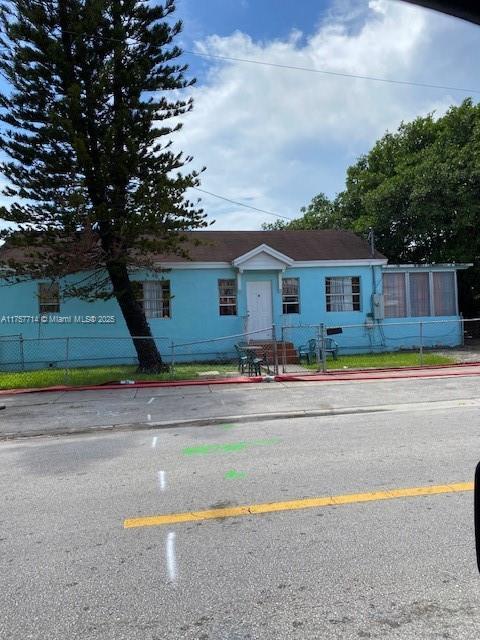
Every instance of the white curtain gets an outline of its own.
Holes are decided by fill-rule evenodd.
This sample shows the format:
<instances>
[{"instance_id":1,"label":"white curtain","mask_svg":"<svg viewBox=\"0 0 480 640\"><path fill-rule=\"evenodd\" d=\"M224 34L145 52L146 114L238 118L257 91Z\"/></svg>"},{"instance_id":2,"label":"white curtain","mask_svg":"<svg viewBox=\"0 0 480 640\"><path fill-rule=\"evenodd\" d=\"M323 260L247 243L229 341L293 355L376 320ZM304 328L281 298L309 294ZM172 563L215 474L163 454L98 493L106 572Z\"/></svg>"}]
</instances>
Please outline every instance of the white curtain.
<instances>
[{"instance_id":1,"label":"white curtain","mask_svg":"<svg viewBox=\"0 0 480 640\"><path fill-rule=\"evenodd\" d=\"M410 294L411 316L415 317L430 316L430 299L429 276L429 272L421 272L413 273L409 273Z\"/></svg>"},{"instance_id":2,"label":"white curtain","mask_svg":"<svg viewBox=\"0 0 480 640\"><path fill-rule=\"evenodd\" d=\"M435 316L447 316L456 315L457 313L455 297L455 272L433 272L433 286L434 302Z\"/></svg>"},{"instance_id":3,"label":"white curtain","mask_svg":"<svg viewBox=\"0 0 480 640\"><path fill-rule=\"evenodd\" d=\"M353 302L352 277L335 277L330 279L330 311L353 311Z\"/></svg>"},{"instance_id":4,"label":"white curtain","mask_svg":"<svg viewBox=\"0 0 480 640\"><path fill-rule=\"evenodd\" d=\"M397 318L406 316L406 304L405 273L385 273L383 276L383 287L384 299L385 317Z\"/></svg>"},{"instance_id":5,"label":"white curtain","mask_svg":"<svg viewBox=\"0 0 480 640\"><path fill-rule=\"evenodd\" d=\"M162 296L162 284L159 282L151 281L143 282L143 306L146 317L149 318L162 317L163 313Z\"/></svg>"}]
</instances>

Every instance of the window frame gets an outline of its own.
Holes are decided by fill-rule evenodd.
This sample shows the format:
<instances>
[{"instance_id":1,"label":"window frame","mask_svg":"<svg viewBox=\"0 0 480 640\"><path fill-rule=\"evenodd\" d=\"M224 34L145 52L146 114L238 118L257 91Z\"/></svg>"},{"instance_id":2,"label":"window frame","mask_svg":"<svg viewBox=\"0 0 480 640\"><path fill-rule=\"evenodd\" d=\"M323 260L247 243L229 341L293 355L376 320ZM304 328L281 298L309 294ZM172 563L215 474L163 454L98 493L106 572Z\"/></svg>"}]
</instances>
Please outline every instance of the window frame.
<instances>
[{"instance_id":1,"label":"window frame","mask_svg":"<svg viewBox=\"0 0 480 640\"><path fill-rule=\"evenodd\" d=\"M408 272L408 290L409 294L408 303L409 317L416 318L420 318L431 317L433 308L432 305L432 283L431 272L426 271L422 270L412 271ZM412 296L412 280L411 276L423 275L424 273L427 277L428 289L428 313L420 315L416 314L414 316L412 309L413 309Z\"/></svg>"},{"instance_id":2,"label":"window frame","mask_svg":"<svg viewBox=\"0 0 480 640\"><path fill-rule=\"evenodd\" d=\"M382 275L383 276L390 274L403 274L405 283L405 316L383 316L387 319L408 318L450 317L437 314L434 297L434 273L451 273L453 278L453 290L454 316L459 316L458 303L458 284L456 272L455 270L442 269L438 269L406 270L385 270ZM429 299L429 316L417 316L412 314L410 276L417 273L428 273ZM383 277L382 278L382 292L385 300L385 291Z\"/></svg>"},{"instance_id":3,"label":"window frame","mask_svg":"<svg viewBox=\"0 0 480 640\"><path fill-rule=\"evenodd\" d=\"M458 304L458 288L457 275L455 270L437 269L430 271L430 311L434 313L432 313L432 317L451 317L452 315L457 316L459 315ZM435 305L434 284L434 273L451 273L453 278L453 298L454 314L443 315L437 314L437 310Z\"/></svg>"},{"instance_id":4,"label":"window frame","mask_svg":"<svg viewBox=\"0 0 480 640\"><path fill-rule=\"evenodd\" d=\"M300 277L282 277L282 289L281 293L282 297L282 315L299 315L301 311L300 302ZM291 280L296 281L297 291L296 295L289 295L287 296L284 292L284 281ZM289 305L296 305L298 311L286 311L285 308ZM295 298L296 296L296 301L286 301L285 299L286 297Z\"/></svg>"},{"instance_id":5,"label":"window frame","mask_svg":"<svg viewBox=\"0 0 480 640\"><path fill-rule=\"evenodd\" d=\"M326 313L362 313L362 284L360 275L347 275L345 276L325 276L324 284L325 288L325 307ZM344 294L337 294L327 293L327 284L328 280L343 279L347 278L351 278L352 294L352 309L333 310L328 308L331 304L331 300L332 296L339 296ZM354 280L358 281L358 292L353 292ZM355 309L355 298L358 297L358 309Z\"/></svg>"},{"instance_id":6,"label":"window frame","mask_svg":"<svg viewBox=\"0 0 480 640\"><path fill-rule=\"evenodd\" d=\"M382 291L384 303L384 319L391 319L408 318L409 316L410 296L409 283L406 277L406 272L400 270L396 271L393 270L383 271L382 278ZM386 314L385 311L387 307L385 303L386 299L385 292L384 279L385 275L397 275L402 274L404 282L405 310L405 315L397 315L391 316Z\"/></svg>"},{"instance_id":7,"label":"window frame","mask_svg":"<svg viewBox=\"0 0 480 640\"><path fill-rule=\"evenodd\" d=\"M218 304L218 315L221 317L234 317L238 316L238 293L237 278L218 278L217 282ZM227 282L234 283L226 286L233 287L234 295L222 295L222 285ZM234 313L222 313L222 310L228 309L232 309L233 307ZM233 299L233 302L226 302L221 300L226 298Z\"/></svg>"},{"instance_id":8,"label":"window frame","mask_svg":"<svg viewBox=\"0 0 480 640\"><path fill-rule=\"evenodd\" d=\"M60 313L60 287L58 282L38 282L37 286L38 308L41 315L53 313ZM56 296L52 297L48 298L49 302L42 301L42 295L41 288L44 287L48 287L49 292L53 289L57 290L56 291ZM51 302L56 297L56 301Z\"/></svg>"},{"instance_id":9,"label":"window frame","mask_svg":"<svg viewBox=\"0 0 480 640\"><path fill-rule=\"evenodd\" d=\"M146 280L138 281L141 287L141 296L138 300L142 307L143 312L147 321L154 319L171 319L172 315L171 302L172 297L171 292L171 285L170 280ZM161 291L161 298L145 298L145 284L153 284L159 286ZM162 315L150 315L151 312L145 308L145 301L153 301L161 305ZM168 298L165 297L165 289L168 289Z\"/></svg>"}]
</instances>

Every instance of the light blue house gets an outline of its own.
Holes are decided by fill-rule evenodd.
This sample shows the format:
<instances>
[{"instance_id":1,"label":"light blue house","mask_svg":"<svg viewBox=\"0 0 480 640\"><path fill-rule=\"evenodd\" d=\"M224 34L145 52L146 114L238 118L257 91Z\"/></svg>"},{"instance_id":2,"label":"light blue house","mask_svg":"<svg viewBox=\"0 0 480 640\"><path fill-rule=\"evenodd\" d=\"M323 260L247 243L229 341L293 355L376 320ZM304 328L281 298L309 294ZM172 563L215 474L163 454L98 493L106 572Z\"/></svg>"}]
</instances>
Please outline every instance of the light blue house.
<instances>
[{"instance_id":1,"label":"light blue house","mask_svg":"<svg viewBox=\"0 0 480 640\"><path fill-rule=\"evenodd\" d=\"M456 271L469 265L389 265L386 258L378 252L372 253L368 244L351 232L323 230L319 231L204 231L189 233L189 260L175 256L157 256L158 273L132 272L132 278L139 282L140 296L153 334L165 359L179 361L230 359L238 341L287 341L295 347L318 334L319 326L333 334L341 352L387 351L425 346L455 346L462 342L463 330L458 308ZM32 281L13 284L0 280L0 369L63 367L67 361L70 365L135 362L135 353L120 310L115 300L90 302L62 297L64 282ZM0 249L0 269L5 263L9 249L5 246ZM86 275L68 276L75 281Z\"/></svg>"}]
</instances>

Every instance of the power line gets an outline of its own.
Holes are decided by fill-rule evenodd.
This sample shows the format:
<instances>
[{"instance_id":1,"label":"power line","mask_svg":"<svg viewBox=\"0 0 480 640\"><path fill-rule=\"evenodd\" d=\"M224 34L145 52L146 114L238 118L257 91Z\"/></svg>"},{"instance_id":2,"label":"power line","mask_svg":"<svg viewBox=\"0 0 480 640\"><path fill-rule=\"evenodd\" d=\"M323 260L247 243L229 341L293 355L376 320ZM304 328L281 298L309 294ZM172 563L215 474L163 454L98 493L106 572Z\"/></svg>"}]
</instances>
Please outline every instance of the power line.
<instances>
[{"instance_id":1,"label":"power line","mask_svg":"<svg viewBox=\"0 0 480 640\"><path fill-rule=\"evenodd\" d=\"M471 89L446 85L441 85L396 79L334 71L323 69L283 64L253 59L198 52L183 49L182 53L195 56L234 62L238 62L250 64L290 70L314 73L339 77L354 79L360 79L383 83L441 90L453 91L471 94L480 94L480 89ZM133 44L118 38L114 38L110 36L104 36L100 34L89 34L65 30L65 33L79 37L87 35L90 37L96 37L108 41L120 43L129 46ZM0 47L0 50L8 50L4 47ZM140 43L133 38L136 45Z\"/></svg>"},{"instance_id":2,"label":"power line","mask_svg":"<svg viewBox=\"0 0 480 640\"><path fill-rule=\"evenodd\" d=\"M455 91L472 94L473 93L480 94L480 90L472 89L410 81L399 80L388 78L340 72L315 68L289 65L276 63L265 61L212 54L196 52L184 49L183 53L195 56L204 57L228 61L246 63L255 65L259 65L277 68L321 74L347 78L360 79L391 84L443 90Z\"/></svg>"},{"instance_id":3,"label":"power line","mask_svg":"<svg viewBox=\"0 0 480 640\"><path fill-rule=\"evenodd\" d=\"M236 205L244 207L252 210L270 215L290 221L294 220L289 217L273 212L269 211L259 208L240 202L236 201L215 193L202 189L198 187L191 187L201 192L209 195Z\"/></svg>"}]
</instances>

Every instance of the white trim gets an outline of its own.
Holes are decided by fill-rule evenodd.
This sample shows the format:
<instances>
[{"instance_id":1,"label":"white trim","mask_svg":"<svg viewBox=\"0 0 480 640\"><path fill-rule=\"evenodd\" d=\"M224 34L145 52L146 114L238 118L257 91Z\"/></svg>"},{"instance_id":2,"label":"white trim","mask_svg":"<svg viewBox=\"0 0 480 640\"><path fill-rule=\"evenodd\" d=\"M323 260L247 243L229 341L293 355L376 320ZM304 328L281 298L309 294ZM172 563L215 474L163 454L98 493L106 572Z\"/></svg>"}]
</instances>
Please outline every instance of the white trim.
<instances>
[{"instance_id":1,"label":"white trim","mask_svg":"<svg viewBox=\"0 0 480 640\"><path fill-rule=\"evenodd\" d=\"M380 266L387 265L387 259L353 259L351 260L321 260L301 261L297 261L292 264L292 267L339 267L346 266L344 267L357 266Z\"/></svg>"},{"instance_id":2,"label":"white trim","mask_svg":"<svg viewBox=\"0 0 480 640\"><path fill-rule=\"evenodd\" d=\"M467 269L473 265L473 263L445 263L419 264L414 263L410 264L387 264L382 268L395 271L413 270L411 271L424 270L430 271L437 270L443 271L450 270L460 270Z\"/></svg>"},{"instance_id":3,"label":"white trim","mask_svg":"<svg viewBox=\"0 0 480 640\"><path fill-rule=\"evenodd\" d=\"M237 267L250 260L259 254L264 253L289 266L291 266L294 262L294 260L288 256L272 248L266 244L262 244L248 252L236 258L232 262L233 266Z\"/></svg>"},{"instance_id":4,"label":"white trim","mask_svg":"<svg viewBox=\"0 0 480 640\"><path fill-rule=\"evenodd\" d=\"M457 273L455 273L454 278L455 299L455 306L456 314L458 317L459 313L458 294L458 280Z\"/></svg>"},{"instance_id":5,"label":"white trim","mask_svg":"<svg viewBox=\"0 0 480 640\"><path fill-rule=\"evenodd\" d=\"M420 270L462 270L472 267L473 263L418 264L387 264L387 259L364 259L342 260L321 260L295 261L276 251L278 254L277 259L285 261L288 266L293 268L300 267L329 267L372 266L382 266L384 269L402 271L407 269ZM218 262L210 261L161 262L154 263L155 268L172 269L205 269L232 268L243 255L231 262L219 261ZM16 270L10 267L0 267L0 273L5 272L16 272ZM135 270L143 270L139 268Z\"/></svg>"},{"instance_id":6,"label":"white trim","mask_svg":"<svg viewBox=\"0 0 480 640\"><path fill-rule=\"evenodd\" d=\"M168 269L207 269L228 268L232 269L232 263L228 262L217 262L187 261L185 262L157 262L154 266L159 268Z\"/></svg>"},{"instance_id":7,"label":"white trim","mask_svg":"<svg viewBox=\"0 0 480 640\"><path fill-rule=\"evenodd\" d=\"M390 268L386 259L365 259L343 260L323 260L295 261L280 253L276 256L269 254L283 262L289 267L305 267L309 268L314 267L329 267L372 266L384 266L384 268ZM175 262L159 262L155 263L155 267L160 267L166 269L205 269L228 268L237 267L238 261L245 256L241 256L232 262L213 262L197 261Z\"/></svg>"},{"instance_id":8,"label":"white trim","mask_svg":"<svg viewBox=\"0 0 480 640\"><path fill-rule=\"evenodd\" d=\"M406 307L406 317L412 317L411 312L410 288L410 273L406 271L404 275L405 279L405 285Z\"/></svg>"},{"instance_id":9,"label":"white trim","mask_svg":"<svg viewBox=\"0 0 480 640\"><path fill-rule=\"evenodd\" d=\"M429 289L430 317L436 317L434 302L433 276L433 271L431 270L427 273L429 273Z\"/></svg>"}]
</instances>

